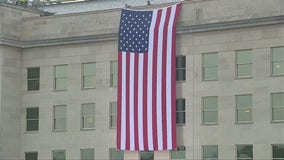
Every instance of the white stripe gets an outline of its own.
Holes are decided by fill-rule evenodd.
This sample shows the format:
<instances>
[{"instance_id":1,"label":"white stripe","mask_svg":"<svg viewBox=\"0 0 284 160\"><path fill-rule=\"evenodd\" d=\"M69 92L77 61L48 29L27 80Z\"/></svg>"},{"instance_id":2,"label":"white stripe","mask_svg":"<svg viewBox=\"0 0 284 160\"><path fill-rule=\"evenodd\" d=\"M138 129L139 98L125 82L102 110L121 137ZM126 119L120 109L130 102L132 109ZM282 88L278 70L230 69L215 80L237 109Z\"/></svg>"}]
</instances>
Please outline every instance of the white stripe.
<instances>
[{"instance_id":1,"label":"white stripe","mask_svg":"<svg viewBox=\"0 0 284 160\"><path fill-rule=\"evenodd\" d=\"M166 15L166 8L163 8L162 11L161 19L159 29L158 38L158 42L157 67L157 107L157 126L158 144L158 150L162 150L163 148L163 135L162 128L163 130L162 121L162 91L162 62L163 56L162 58L163 50L163 31Z\"/></svg>"},{"instance_id":2,"label":"white stripe","mask_svg":"<svg viewBox=\"0 0 284 160\"><path fill-rule=\"evenodd\" d=\"M172 57L172 32L173 24L175 16L176 9L176 5L172 6L171 14L170 16L168 28L168 32L167 51L167 62L166 84L166 94L167 100L166 104L167 108L167 146L168 149L172 149L172 127L176 124L172 124L172 113L175 113L176 110L172 110L171 99L172 95L171 86L172 86L171 81L171 76L172 72L170 72L171 70L172 65L171 65L173 60L171 59Z\"/></svg>"},{"instance_id":3,"label":"white stripe","mask_svg":"<svg viewBox=\"0 0 284 160\"><path fill-rule=\"evenodd\" d=\"M144 53L140 53L139 56L139 60L138 77L138 132L139 146L139 150L144 150L143 133L144 128L143 125L143 92L143 71L144 57Z\"/></svg>"},{"instance_id":4,"label":"white stripe","mask_svg":"<svg viewBox=\"0 0 284 160\"><path fill-rule=\"evenodd\" d=\"M153 135L152 122L153 124L152 115L152 83L153 57L153 51L154 31L155 23L157 16L157 10L154 10L153 12L151 24L149 34L148 59L148 72L147 78L148 76L147 83L147 122L148 140L148 144L149 150L153 150L154 149L153 144Z\"/></svg>"},{"instance_id":5,"label":"white stripe","mask_svg":"<svg viewBox=\"0 0 284 160\"><path fill-rule=\"evenodd\" d=\"M121 146L121 150L125 150L126 148L126 143L125 145L126 139L126 72L124 72L126 69L126 53L124 52L122 52L122 63L121 65L122 69L121 88L121 143L120 141Z\"/></svg>"},{"instance_id":6,"label":"white stripe","mask_svg":"<svg viewBox=\"0 0 284 160\"><path fill-rule=\"evenodd\" d=\"M135 146L134 129L134 97L133 99L134 93L134 63L135 53L130 52L130 63L129 70L130 68L129 79L129 110L129 114L130 128L129 126L130 134L130 150L135 150Z\"/></svg>"}]
</instances>

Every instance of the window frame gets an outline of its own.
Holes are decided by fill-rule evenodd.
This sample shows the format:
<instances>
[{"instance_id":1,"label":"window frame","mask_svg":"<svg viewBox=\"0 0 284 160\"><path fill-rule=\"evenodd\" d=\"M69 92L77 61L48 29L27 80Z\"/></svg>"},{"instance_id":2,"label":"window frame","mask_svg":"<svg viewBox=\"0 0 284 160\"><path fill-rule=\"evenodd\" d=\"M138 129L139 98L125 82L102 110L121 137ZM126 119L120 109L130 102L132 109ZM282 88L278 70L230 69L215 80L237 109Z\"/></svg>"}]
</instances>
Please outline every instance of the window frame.
<instances>
[{"instance_id":1,"label":"window frame","mask_svg":"<svg viewBox=\"0 0 284 160\"><path fill-rule=\"evenodd\" d=\"M38 92L40 89L40 67L28 67L27 70L27 88L26 88L28 92ZM30 80L28 76L29 76L28 72L29 74L29 69L37 69L38 68L39 69L39 73L38 78L31 79ZM36 90L29 90L29 81L36 81L37 79L38 83L38 89Z\"/></svg>"},{"instance_id":2,"label":"window frame","mask_svg":"<svg viewBox=\"0 0 284 160\"><path fill-rule=\"evenodd\" d=\"M202 74L202 80L203 82L212 81L218 81L219 79L219 62L218 64L219 60L219 53L217 52L211 52L209 53L202 53L201 56L201 66L202 72L201 70ZM217 54L217 60L216 65L208 66L205 67L204 62L204 56L209 54ZM215 66L217 69L217 78L215 79L205 79L205 68L211 68L215 68Z\"/></svg>"},{"instance_id":3,"label":"window frame","mask_svg":"<svg viewBox=\"0 0 284 160\"><path fill-rule=\"evenodd\" d=\"M66 155L66 150L52 150L52 160L54 160L54 153L57 152L63 152L65 156L65 160L67 160Z\"/></svg>"},{"instance_id":4,"label":"window frame","mask_svg":"<svg viewBox=\"0 0 284 160\"><path fill-rule=\"evenodd\" d=\"M26 124L25 131L28 132L39 132L39 108L40 107L27 107L25 111L26 111L25 114L26 112L25 116L26 114L26 119L25 122L26 120ZM37 108L38 110L38 119L28 119L27 116L27 110L30 109L36 109ZM38 129L36 130L29 130L27 129L28 125L28 120L35 121L33 120L37 120L38 122Z\"/></svg>"},{"instance_id":5,"label":"window frame","mask_svg":"<svg viewBox=\"0 0 284 160\"><path fill-rule=\"evenodd\" d=\"M117 102L110 102L109 105L109 128L112 129L116 129L117 128L117 124L114 125L116 126L112 126L112 120L113 118L117 119L117 111L114 115L112 112L112 108L113 106L111 105L115 103L116 105L116 109L117 107Z\"/></svg>"},{"instance_id":6,"label":"window frame","mask_svg":"<svg viewBox=\"0 0 284 160\"><path fill-rule=\"evenodd\" d=\"M122 150L116 150L116 148L109 148L109 160L113 160L111 158L111 151L113 151L122 152L123 156L123 160L124 160L124 151Z\"/></svg>"},{"instance_id":7,"label":"window frame","mask_svg":"<svg viewBox=\"0 0 284 160\"><path fill-rule=\"evenodd\" d=\"M184 110L183 111L179 111L177 110L178 106L176 105L176 117L179 117L177 116L178 114L177 113L185 113L183 114L184 118L184 122L182 123L178 123L176 120L176 125L179 126L184 126L186 123L186 99L184 98L177 98L176 101L177 104L178 100L183 100L184 102Z\"/></svg>"},{"instance_id":8,"label":"window frame","mask_svg":"<svg viewBox=\"0 0 284 160\"><path fill-rule=\"evenodd\" d=\"M114 61L110 61L110 86L113 87L117 87L117 82L116 84L112 82L114 82L114 75L116 75L116 81L118 81L118 67L117 69L114 73L113 67L113 63L117 63L117 68L118 66L118 61L116 60L112 60Z\"/></svg>"},{"instance_id":9,"label":"window frame","mask_svg":"<svg viewBox=\"0 0 284 160\"><path fill-rule=\"evenodd\" d=\"M81 111L80 120L81 118L80 123L81 121L80 125L81 123L80 127L81 125L81 130L95 130L96 125L95 124L96 120L95 119L96 115L95 117L96 109L96 104L94 103L85 103L81 104ZM86 105L93 105L95 111L93 112L95 112L93 116L87 116L83 117L83 106ZM93 118L93 120L94 126L91 128L84 128L84 119L85 119L87 118Z\"/></svg>"},{"instance_id":10,"label":"window frame","mask_svg":"<svg viewBox=\"0 0 284 160\"><path fill-rule=\"evenodd\" d=\"M253 78L253 58L252 49L245 49L243 50L236 50L235 53L235 78L238 79L246 79ZM238 61L238 53L243 51L250 51L250 52L252 59L250 63L243 63L239 64ZM244 65L248 65L250 64L251 66L251 70L252 68L251 73L252 73L251 76L238 76L239 67L238 66Z\"/></svg>"},{"instance_id":11,"label":"window frame","mask_svg":"<svg viewBox=\"0 0 284 160\"><path fill-rule=\"evenodd\" d=\"M273 61L273 49L276 48L283 48L284 50L284 46L278 46L276 47L271 47L270 50L270 73L271 77L275 77L284 76L284 72L281 74L273 74L273 62L283 62L284 64L284 60L278 61Z\"/></svg>"},{"instance_id":12,"label":"window frame","mask_svg":"<svg viewBox=\"0 0 284 160\"><path fill-rule=\"evenodd\" d=\"M254 159L254 153L253 148L253 144L236 144L235 147L235 156L236 158L234 159L239 160L249 160L247 159L253 160ZM251 158L238 158L238 147L242 147L240 146L251 146L252 148L252 155L253 157Z\"/></svg>"},{"instance_id":13,"label":"window frame","mask_svg":"<svg viewBox=\"0 0 284 160\"><path fill-rule=\"evenodd\" d=\"M155 156L154 151L139 151L139 160L141 160L141 153L146 152L151 152L153 155L153 159L155 159Z\"/></svg>"},{"instance_id":14,"label":"window frame","mask_svg":"<svg viewBox=\"0 0 284 160\"><path fill-rule=\"evenodd\" d=\"M176 62L176 74L178 73L178 70L184 70L184 75L185 73L184 78L183 80L177 80L177 75L176 78L176 82L177 82L181 83L186 81L186 55L176 55L175 59L176 58L175 60L177 61L178 56L179 57L184 58L184 63L185 61L184 67L177 67L178 66Z\"/></svg>"},{"instance_id":15,"label":"window frame","mask_svg":"<svg viewBox=\"0 0 284 160\"><path fill-rule=\"evenodd\" d=\"M92 160L95 160L95 149L93 148L83 148L85 149L80 149L80 160L83 160L82 155L83 155L82 152L84 150L92 150L93 151L93 155L94 159Z\"/></svg>"},{"instance_id":16,"label":"window frame","mask_svg":"<svg viewBox=\"0 0 284 160\"><path fill-rule=\"evenodd\" d=\"M54 81L53 79L54 83L54 88L53 86L54 90L55 91L66 91L68 87L68 65L66 64L62 64L60 65L54 65ZM56 67L60 67L58 66L66 66L66 77L56 77ZM57 89L56 86L56 80L58 80L59 79L66 79L66 88L64 89Z\"/></svg>"},{"instance_id":17,"label":"window frame","mask_svg":"<svg viewBox=\"0 0 284 160\"><path fill-rule=\"evenodd\" d=\"M219 103L219 97L217 96L204 96L206 97L201 97L201 106L202 104L201 109L201 114L202 112L201 117L201 121L202 125L218 125L219 121L219 113L218 109L219 105L218 107ZM204 113L207 112L212 112L216 110L213 109L205 111L204 110L204 99L207 98L211 98L213 97L217 98L217 104L216 108L217 114L217 121L215 122L210 122L208 123L204 122L204 116L205 118Z\"/></svg>"},{"instance_id":18,"label":"window frame","mask_svg":"<svg viewBox=\"0 0 284 160\"><path fill-rule=\"evenodd\" d=\"M96 62L89 62L85 63L82 63L81 66L81 88L84 89L92 89L96 88ZM85 75L84 72L85 74L84 70L85 72L84 67L84 65L88 65L86 64L94 64L95 66L95 74ZM95 81L95 82L94 86L89 87L85 87L85 77L94 77Z\"/></svg>"},{"instance_id":19,"label":"window frame","mask_svg":"<svg viewBox=\"0 0 284 160\"><path fill-rule=\"evenodd\" d=\"M53 126L53 130L51 131L56 132L63 132L67 131L67 105L54 105L53 108L53 124L52 122ZM56 118L55 115L55 108L57 107L61 107L59 106L64 107L65 107L66 117L64 118L65 117ZM65 125L66 123L65 129L58 129L54 128L57 126L55 125L56 119L65 119Z\"/></svg>"},{"instance_id":20,"label":"window frame","mask_svg":"<svg viewBox=\"0 0 284 160\"><path fill-rule=\"evenodd\" d=\"M278 94L283 94L284 96L284 92L274 92L276 93L271 93L270 96L270 102L271 108L270 106L271 110L270 108L271 112L271 123L284 123L284 119L282 120L274 120L273 116L274 118L273 113L273 109L276 107L273 107L273 95ZM283 106L278 106L275 108L284 108L284 104Z\"/></svg>"},{"instance_id":21,"label":"window frame","mask_svg":"<svg viewBox=\"0 0 284 160\"><path fill-rule=\"evenodd\" d=\"M25 152L25 160L28 160L26 158L26 154L35 153L37 154L37 160L38 160L38 152L36 151L29 151Z\"/></svg>"},{"instance_id":22,"label":"window frame","mask_svg":"<svg viewBox=\"0 0 284 160\"><path fill-rule=\"evenodd\" d=\"M237 94L239 95L235 95L235 123L238 124L249 124L253 123L253 95L251 94ZM251 96L251 107L249 108L238 108L237 99L238 96ZM251 121L239 121L238 118L238 111L241 110L247 110L249 109L250 111Z\"/></svg>"},{"instance_id":23,"label":"window frame","mask_svg":"<svg viewBox=\"0 0 284 160\"><path fill-rule=\"evenodd\" d=\"M217 158L213 158L217 160L219 159L219 149L218 145L201 145L201 153L202 155L201 156L202 160L208 160L206 159L211 160L213 159L211 158L204 157L204 147L207 146L208 147L209 146L213 146L217 147Z\"/></svg>"}]
</instances>

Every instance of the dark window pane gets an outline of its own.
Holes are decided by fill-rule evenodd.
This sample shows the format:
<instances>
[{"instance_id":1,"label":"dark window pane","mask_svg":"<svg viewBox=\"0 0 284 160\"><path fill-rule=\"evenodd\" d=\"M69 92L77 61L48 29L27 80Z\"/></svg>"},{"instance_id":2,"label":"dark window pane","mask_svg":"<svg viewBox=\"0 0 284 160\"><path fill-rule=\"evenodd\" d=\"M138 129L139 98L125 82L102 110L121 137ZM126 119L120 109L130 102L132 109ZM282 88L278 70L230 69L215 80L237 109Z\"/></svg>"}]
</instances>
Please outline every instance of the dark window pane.
<instances>
[{"instance_id":1,"label":"dark window pane","mask_svg":"<svg viewBox=\"0 0 284 160\"><path fill-rule=\"evenodd\" d=\"M81 160L94 160L94 149L82 149L81 152Z\"/></svg>"},{"instance_id":2,"label":"dark window pane","mask_svg":"<svg viewBox=\"0 0 284 160\"><path fill-rule=\"evenodd\" d=\"M144 151L140 152L140 160L154 160L154 152L150 151Z\"/></svg>"},{"instance_id":3,"label":"dark window pane","mask_svg":"<svg viewBox=\"0 0 284 160\"><path fill-rule=\"evenodd\" d=\"M39 117L39 108L27 108L26 117L28 119L38 119Z\"/></svg>"},{"instance_id":4,"label":"dark window pane","mask_svg":"<svg viewBox=\"0 0 284 160\"><path fill-rule=\"evenodd\" d=\"M176 56L176 67L179 68L185 68L186 64L186 61L185 56Z\"/></svg>"},{"instance_id":5,"label":"dark window pane","mask_svg":"<svg viewBox=\"0 0 284 160\"><path fill-rule=\"evenodd\" d=\"M36 152L32 152L28 153L25 153L25 160L38 160L38 153Z\"/></svg>"},{"instance_id":6,"label":"dark window pane","mask_svg":"<svg viewBox=\"0 0 284 160\"><path fill-rule=\"evenodd\" d=\"M40 76L40 68L28 68L27 78L30 79L38 79Z\"/></svg>"},{"instance_id":7,"label":"dark window pane","mask_svg":"<svg viewBox=\"0 0 284 160\"><path fill-rule=\"evenodd\" d=\"M284 144L281 144L277 145L273 145L273 158L283 158L284 160Z\"/></svg>"},{"instance_id":8,"label":"dark window pane","mask_svg":"<svg viewBox=\"0 0 284 160\"><path fill-rule=\"evenodd\" d=\"M176 101L176 105L177 109L175 110L180 111L184 111L185 109L185 99L177 99Z\"/></svg>"},{"instance_id":9,"label":"dark window pane","mask_svg":"<svg viewBox=\"0 0 284 160\"><path fill-rule=\"evenodd\" d=\"M184 124L185 122L185 112L177 112L176 115L176 124Z\"/></svg>"},{"instance_id":10,"label":"dark window pane","mask_svg":"<svg viewBox=\"0 0 284 160\"><path fill-rule=\"evenodd\" d=\"M212 144L212 146L208 145L209 146L203 146L203 158L218 158L218 147L217 146L213 146Z\"/></svg>"},{"instance_id":11,"label":"dark window pane","mask_svg":"<svg viewBox=\"0 0 284 160\"><path fill-rule=\"evenodd\" d=\"M124 155L123 151L121 151L114 149L110 149L110 160L123 160L124 159Z\"/></svg>"},{"instance_id":12,"label":"dark window pane","mask_svg":"<svg viewBox=\"0 0 284 160\"><path fill-rule=\"evenodd\" d=\"M38 130L39 122L38 120L27 120L27 131L37 131Z\"/></svg>"},{"instance_id":13,"label":"dark window pane","mask_svg":"<svg viewBox=\"0 0 284 160\"><path fill-rule=\"evenodd\" d=\"M39 79L34 79L36 80L28 80L28 91L34 91L39 90Z\"/></svg>"},{"instance_id":14,"label":"dark window pane","mask_svg":"<svg viewBox=\"0 0 284 160\"><path fill-rule=\"evenodd\" d=\"M65 151L53 151L53 160L66 160L66 156Z\"/></svg>"},{"instance_id":15,"label":"dark window pane","mask_svg":"<svg viewBox=\"0 0 284 160\"><path fill-rule=\"evenodd\" d=\"M237 158L253 158L253 146L251 145L245 145L241 146L237 146Z\"/></svg>"}]
</instances>

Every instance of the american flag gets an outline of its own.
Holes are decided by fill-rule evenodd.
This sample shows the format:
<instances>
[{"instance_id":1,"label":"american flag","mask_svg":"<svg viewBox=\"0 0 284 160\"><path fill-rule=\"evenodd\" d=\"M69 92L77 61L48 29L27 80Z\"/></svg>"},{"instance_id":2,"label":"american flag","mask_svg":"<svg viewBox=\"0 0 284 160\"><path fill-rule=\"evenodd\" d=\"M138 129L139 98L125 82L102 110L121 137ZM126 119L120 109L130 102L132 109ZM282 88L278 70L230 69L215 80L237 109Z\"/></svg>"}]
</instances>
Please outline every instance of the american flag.
<instances>
[{"instance_id":1,"label":"american flag","mask_svg":"<svg viewBox=\"0 0 284 160\"><path fill-rule=\"evenodd\" d=\"M122 150L170 150L176 148L176 120L175 116L176 106L175 58L176 42L176 24L181 4L179 3L168 7L159 9L139 11L122 9L119 32L118 57L118 93L117 134L117 149Z\"/></svg>"}]
</instances>

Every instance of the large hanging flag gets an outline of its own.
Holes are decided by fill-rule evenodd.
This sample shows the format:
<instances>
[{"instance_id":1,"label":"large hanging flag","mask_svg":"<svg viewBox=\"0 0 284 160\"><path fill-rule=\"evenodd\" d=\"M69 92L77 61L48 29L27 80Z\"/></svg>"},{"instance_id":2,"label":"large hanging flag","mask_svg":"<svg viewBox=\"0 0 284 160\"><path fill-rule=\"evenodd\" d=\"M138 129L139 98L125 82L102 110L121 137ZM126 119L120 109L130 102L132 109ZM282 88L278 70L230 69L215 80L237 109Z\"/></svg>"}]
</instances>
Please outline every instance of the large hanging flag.
<instances>
[{"instance_id":1,"label":"large hanging flag","mask_svg":"<svg viewBox=\"0 0 284 160\"><path fill-rule=\"evenodd\" d=\"M165 8L150 10L133 10L123 9L121 15L118 45L118 93L117 140L117 149L122 150L170 150L176 148L176 86L175 73L176 28L176 24L181 4L179 3Z\"/></svg>"}]
</instances>

